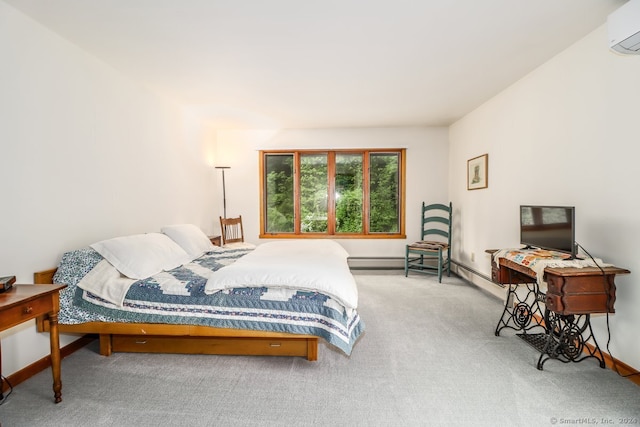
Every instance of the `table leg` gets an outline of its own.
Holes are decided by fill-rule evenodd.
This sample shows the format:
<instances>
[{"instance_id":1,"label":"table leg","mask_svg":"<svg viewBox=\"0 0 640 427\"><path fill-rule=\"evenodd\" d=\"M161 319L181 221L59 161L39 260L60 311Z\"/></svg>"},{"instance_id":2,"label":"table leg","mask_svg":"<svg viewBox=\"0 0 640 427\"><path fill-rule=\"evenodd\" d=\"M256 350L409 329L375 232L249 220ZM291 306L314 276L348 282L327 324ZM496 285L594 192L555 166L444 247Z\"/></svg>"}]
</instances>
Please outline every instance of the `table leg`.
<instances>
[{"instance_id":1,"label":"table leg","mask_svg":"<svg viewBox=\"0 0 640 427\"><path fill-rule=\"evenodd\" d=\"M3 390L4 385L3 380L3 378L1 374L2 372L2 358L1 341L0 343L0 401L2 401L4 399Z\"/></svg>"},{"instance_id":2,"label":"table leg","mask_svg":"<svg viewBox=\"0 0 640 427\"><path fill-rule=\"evenodd\" d=\"M50 336L50 352L53 382L54 399L56 404L62 401L61 392L62 385L61 380L61 362L59 341L58 318L57 312L49 314Z\"/></svg>"}]
</instances>

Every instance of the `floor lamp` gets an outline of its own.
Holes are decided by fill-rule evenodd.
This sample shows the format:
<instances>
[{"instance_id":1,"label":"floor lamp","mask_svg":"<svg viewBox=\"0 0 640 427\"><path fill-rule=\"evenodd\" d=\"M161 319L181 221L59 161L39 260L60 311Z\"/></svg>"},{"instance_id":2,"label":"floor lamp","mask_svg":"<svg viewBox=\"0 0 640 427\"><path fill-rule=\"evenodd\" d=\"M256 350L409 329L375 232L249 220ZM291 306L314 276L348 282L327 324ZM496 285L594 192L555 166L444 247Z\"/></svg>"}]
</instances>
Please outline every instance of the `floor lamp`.
<instances>
[{"instance_id":1,"label":"floor lamp","mask_svg":"<svg viewBox=\"0 0 640 427\"><path fill-rule=\"evenodd\" d=\"M215 168L217 169L221 169L222 175L223 198L223 216L226 220L226 196L225 175L225 169L229 169L231 167L225 166L217 166Z\"/></svg>"}]
</instances>

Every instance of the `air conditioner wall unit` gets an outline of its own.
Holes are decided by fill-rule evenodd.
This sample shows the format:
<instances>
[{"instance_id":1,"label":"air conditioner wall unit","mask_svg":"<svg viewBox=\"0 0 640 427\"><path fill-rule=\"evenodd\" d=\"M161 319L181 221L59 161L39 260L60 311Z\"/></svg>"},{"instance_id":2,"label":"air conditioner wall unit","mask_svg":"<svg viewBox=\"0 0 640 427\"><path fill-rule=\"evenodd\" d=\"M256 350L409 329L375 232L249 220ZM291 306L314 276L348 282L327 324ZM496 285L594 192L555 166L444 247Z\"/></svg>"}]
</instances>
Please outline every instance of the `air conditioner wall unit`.
<instances>
[{"instance_id":1,"label":"air conditioner wall unit","mask_svg":"<svg viewBox=\"0 0 640 427\"><path fill-rule=\"evenodd\" d=\"M624 54L640 54L640 0L629 0L627 3L609 15L607 20L607 24L609 39L609 47L616 52Z\"/></svg>"}]
</instances>

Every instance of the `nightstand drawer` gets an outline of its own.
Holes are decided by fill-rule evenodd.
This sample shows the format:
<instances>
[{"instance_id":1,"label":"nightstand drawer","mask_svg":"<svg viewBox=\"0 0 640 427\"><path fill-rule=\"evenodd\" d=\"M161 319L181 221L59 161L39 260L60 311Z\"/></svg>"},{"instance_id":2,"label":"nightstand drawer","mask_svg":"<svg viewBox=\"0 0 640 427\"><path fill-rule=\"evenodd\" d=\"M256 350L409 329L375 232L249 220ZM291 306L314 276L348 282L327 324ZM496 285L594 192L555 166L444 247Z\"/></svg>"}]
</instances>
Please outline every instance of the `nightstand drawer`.
<instances>
[{"instance_id":1,"label":"nightstand drawer","mask_svg":"<svg viewBox=\"0 0 640 427\"><path fill-rule=\"evenodd\" d=\"M46 297L24 302L17 306L2 311L3 323L14 325L39 316L45 315L53 311L53 302L50 297Z\"/></svg>"}]
</instances>

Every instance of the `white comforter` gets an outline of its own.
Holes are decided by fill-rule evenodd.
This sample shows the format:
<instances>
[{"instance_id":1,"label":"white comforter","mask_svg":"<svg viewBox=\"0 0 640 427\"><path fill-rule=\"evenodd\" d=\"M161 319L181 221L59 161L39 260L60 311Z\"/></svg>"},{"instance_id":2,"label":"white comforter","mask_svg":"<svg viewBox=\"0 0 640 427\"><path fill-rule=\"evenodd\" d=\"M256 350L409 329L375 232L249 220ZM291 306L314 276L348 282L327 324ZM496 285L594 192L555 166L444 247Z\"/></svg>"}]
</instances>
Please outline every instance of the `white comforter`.
<instances>
[{"instance_id":1,"label":"white comforter","mask_svg":"<svg viewBox=\"0 0 640 427\"><path fill-rule=\"evenodd\" d=\"M318 239L308 240L297 240L275 241L259 245L254 251L244 256L234 263L222 268L211 275L205 287L205 293L212 294L221 290L236 287L277 287L321 292L338 300L347 308L356 309L358 302L358 294L356 284L347 264L348 253L338 244L330 240Z\"/></svg>"}]
</instances>

